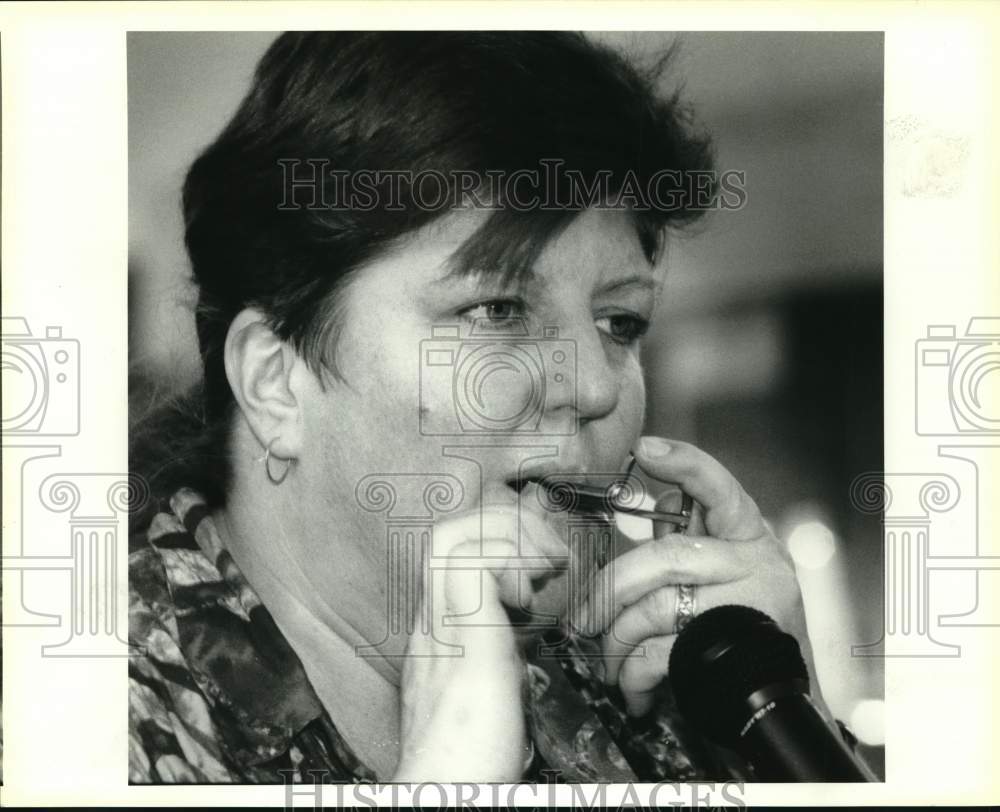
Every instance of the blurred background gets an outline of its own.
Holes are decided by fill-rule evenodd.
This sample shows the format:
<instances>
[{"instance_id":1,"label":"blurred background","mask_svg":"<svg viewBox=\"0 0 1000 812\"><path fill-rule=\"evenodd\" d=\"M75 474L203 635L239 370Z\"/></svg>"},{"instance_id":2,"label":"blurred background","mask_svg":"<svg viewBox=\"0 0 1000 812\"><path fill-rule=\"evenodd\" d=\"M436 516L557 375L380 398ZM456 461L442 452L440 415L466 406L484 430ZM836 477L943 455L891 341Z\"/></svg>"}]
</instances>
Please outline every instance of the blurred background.
<instances>
[{"instance_id":1,"label":"blurred background","mask_svg":"<svg viewBox=\"0 0 1000 812\"><path fill-rule=\"evenodd\" d=\"M852 510L848 490L857 474L882 470L883 383L882 318L883 37L879 32L759 32L613 33L593 36L642 58L679 39L681 49L674 74L701 122L715 137L719 170L744 170L747 204L742 210L717 213L671 245L672 259L661 313L646 345L650 433L692 441L723 461L754 497L777 534L788 543L799 571L824 696L836 715L853 726L873 767L882 773L883 660L851 656L851 646L878 641L882 627L882 531L879 518ZM194 382L199 374L180 210L180 189L187 166L227 121L247 87L256 62L276 34L263 32L239 33L132 33L128 39L130 400L135 407L155 392L173 391Z\"/></svg>"}]
</instances>

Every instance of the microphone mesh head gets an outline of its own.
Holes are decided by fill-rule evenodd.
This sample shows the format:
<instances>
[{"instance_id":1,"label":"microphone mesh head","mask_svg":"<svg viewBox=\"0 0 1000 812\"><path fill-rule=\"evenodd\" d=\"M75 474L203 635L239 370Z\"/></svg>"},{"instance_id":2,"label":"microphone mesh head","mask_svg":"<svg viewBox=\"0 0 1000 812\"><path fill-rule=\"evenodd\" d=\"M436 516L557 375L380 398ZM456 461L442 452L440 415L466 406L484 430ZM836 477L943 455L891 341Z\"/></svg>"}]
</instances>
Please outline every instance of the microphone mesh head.
<instances>
[{"instance_id":1,"label":"microphone mesh head","mask_svg":"<svg viewBox=\"0 0 1000 812\"><path fill-rule=\"evenodd\" d=\"M755 692L770 685L797 679L808 680L808 673L798 644L794 637L782 631L767 614L745 606L729 605L710 609L694 618L678 636L671 653L669 665L669 681L681 713L704 734L721 744L733 746L751 713L746 700Z\"/></svg>"}]
</instances>

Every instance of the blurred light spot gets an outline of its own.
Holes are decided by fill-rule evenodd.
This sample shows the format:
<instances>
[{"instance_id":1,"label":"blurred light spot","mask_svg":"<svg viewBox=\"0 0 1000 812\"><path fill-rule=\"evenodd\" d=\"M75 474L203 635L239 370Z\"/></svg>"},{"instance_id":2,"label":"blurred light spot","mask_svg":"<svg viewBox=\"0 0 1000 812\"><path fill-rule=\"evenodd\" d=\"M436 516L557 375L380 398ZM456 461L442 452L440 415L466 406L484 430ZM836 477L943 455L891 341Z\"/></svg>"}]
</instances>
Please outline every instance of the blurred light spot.
<instances>
[{"instance_id":1,"label":"blurred light spot","mask_svg":"<svg viewBox=\"0 0 1000 812\"><path fill-rule=\"evenodd\" d=\"M803 522L793 527L788 536L788 542L789 550L796 564L807 569L818 569L826 565L835 553L836 547L833 532L823 523L816 520Z\"/></svg>"},{"instance_id":2,"label":"blurred light spot","mask_svg":"<svg viewBox=\"0 0 1000 812\"><path fill-rule=\"evenodd\" d=\"M785 347L781 323L774 314L763 312L745 313L738 318L730 314L723 317L701 317L684 321L683 327L665 343L660 374L665 381L670 381L671 395L685 402L707 401L734 395L764 394L773 391L784 375Z\"/></svg>"},{"instance_id":3,"label":"blurred light spot","mask_svg":"<svg viewBox=\"0 0 1000 812\"><path fill-rule=\"evenodd\" d=\"M881 745L885 744L884 723L884 701L877 699L866 699L858 702L852 711L850 717L850 726L854 733L861 742L870 745Z\"/></svg>"}]
</instances>

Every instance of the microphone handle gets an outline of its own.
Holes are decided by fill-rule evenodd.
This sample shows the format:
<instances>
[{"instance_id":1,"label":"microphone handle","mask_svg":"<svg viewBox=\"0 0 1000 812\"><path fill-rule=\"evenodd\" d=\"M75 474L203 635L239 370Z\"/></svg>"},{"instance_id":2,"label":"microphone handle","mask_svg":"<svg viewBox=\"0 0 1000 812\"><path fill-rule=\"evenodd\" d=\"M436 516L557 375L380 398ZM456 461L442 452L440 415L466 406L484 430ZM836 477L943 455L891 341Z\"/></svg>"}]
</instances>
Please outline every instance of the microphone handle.
<instances>
[{"instance_id":1,"label":"microphone handle","mask_svg":"<svg viewBox=\"0 0 1000 812\"><path fill-rule=\"evenodd\" d=\"M743 756L753 767L760 780L776 782L872 782L877 780L870 770L857 760L838 732L831 729L807 695L800 693L786 693L765 703L746 724L740 738L739 748Z\"/></svg>"}]
</instances>

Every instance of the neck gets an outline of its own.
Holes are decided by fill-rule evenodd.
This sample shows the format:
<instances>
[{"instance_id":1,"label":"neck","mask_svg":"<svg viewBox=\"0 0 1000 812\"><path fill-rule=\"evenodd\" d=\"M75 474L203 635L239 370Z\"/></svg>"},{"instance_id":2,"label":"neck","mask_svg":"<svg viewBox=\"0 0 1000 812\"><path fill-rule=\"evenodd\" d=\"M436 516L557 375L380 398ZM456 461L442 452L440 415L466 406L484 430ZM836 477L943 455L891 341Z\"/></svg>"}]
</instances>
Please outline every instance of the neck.
<instances>
[{"instance_id":1,"label":"neck","mask_svg":"<svg viewBox=\"0 0 1000 812\"><path fill-rule=\"evenodd\" d=\"M237 471L228 505L214 516L225 546L298 656L318 696L354 752L382 778L390 778L398 759L400 717L398 668L374 647L384 636L384 609L365 596L363 580L349 563L341 569L343 577L320 590L301 565L301 545L325 545L327 554L349 562L351 557L343 538L316 538L316 530L303 521L300 499L295 499L292 476L280 486L270 484L259 465L256 470ZM358 656L359 649L375 656Z\"/></svg>"}]
</instances>

